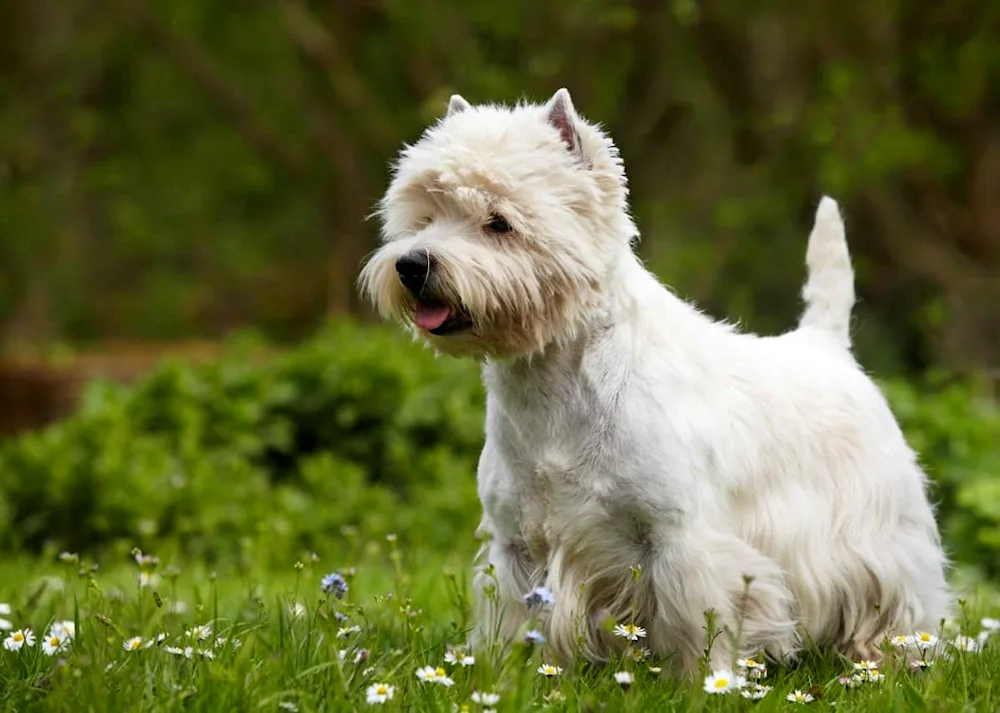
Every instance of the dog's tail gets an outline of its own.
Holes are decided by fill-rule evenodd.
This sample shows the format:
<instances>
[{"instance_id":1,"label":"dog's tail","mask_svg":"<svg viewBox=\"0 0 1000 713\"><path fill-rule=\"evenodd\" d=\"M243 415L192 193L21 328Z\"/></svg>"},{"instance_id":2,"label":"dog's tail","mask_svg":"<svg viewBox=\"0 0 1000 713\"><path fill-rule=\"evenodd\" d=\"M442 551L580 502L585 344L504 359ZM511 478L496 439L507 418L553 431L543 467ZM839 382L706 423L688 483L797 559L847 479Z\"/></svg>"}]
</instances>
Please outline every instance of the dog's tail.
<instances>
[{"instance_id":1,"label":"dog's tail","mask_svg":"<svg viewBox=\"0 0 1000 713\"><path fill-rule=\"evenodd\" d=\"M840 345L849 349L851 345L849 328L851 313L855 301L854 276L846 240L845 229L836 201L831 198L824 196L820 202L816 214L814 226L809 238L806 259L808 274L802 293L806 306L799 323L799 327L809 327L824 331Z\"/></svg>"}]
</instances>

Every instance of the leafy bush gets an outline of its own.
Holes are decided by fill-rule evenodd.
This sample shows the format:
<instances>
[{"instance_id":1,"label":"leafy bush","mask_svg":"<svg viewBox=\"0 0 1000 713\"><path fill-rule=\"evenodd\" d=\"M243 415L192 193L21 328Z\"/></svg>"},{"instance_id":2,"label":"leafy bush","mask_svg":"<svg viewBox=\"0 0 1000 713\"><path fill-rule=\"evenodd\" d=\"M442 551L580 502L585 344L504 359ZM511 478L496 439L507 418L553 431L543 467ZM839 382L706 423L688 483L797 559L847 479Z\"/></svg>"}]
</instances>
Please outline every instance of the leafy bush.
<instances>
[{"instance_id":1,"label":"leafy bush","mask_svg":"<svg viewBox=\"0 0 1000 713\"><path fill-rule=\"evenodd\" d=\"M37 434L26 435L0 449L0 515L9 523L0 540L4 546L38 548L48 543L79 550L176 534L189 550L211 556L237 551L248 538L287 538L290 546L309 547L316 538L336 533L347 524L374 536L392 530L439 546L476 525L475 465L482 439L482 393L474 364L438 357L389 329L344 325L335 326L297 350L254 361L243 348L209 366L166 365L132 389L99 382L90 387L78 415Z\"/></svg>"},{"instance_id":2,"label":"leafy bush","mask_svg":"<svg viewBox=\"0 0 1000 713\"><path fill-rule=\"evenodd\" d=\"M951 556L960 561L977 565L990 575L1000 575L1000 560L996 557L1000 546L1000 410L995 400L981 385L974 382L955 381L934 374L921 389L903 380L882 384L911 445L920 455L921 461L934 482L939 518Z\"/></svg>"},{"instance_id":3,"label":"leafy bush","mask_svg":"<svg viewBox=\"0 0 1000 713\"><path fill-rule=\"evenodd\" d=\"M214 557L239 554L255 542L270 541L273 551L285 553L315 546L349 526L368 538L392 531L414 543L448 549L470 538L480 513L475 490L475 466L482 440L483 398L476 367L468 362L435 356L390 328L336 325L299 348L261 361L239 347L220 362L205 366L165 366L131 389L96 383L89 390L80 412L69 420L0 448L0 523L6 522L0 541L5 548L39 548L48 544L75 549L91 549L120 542L148 547L161 535L177 539L189 552ZM1000 408L973 383L933 380L921 386L895 380L883 384L897 415L933 480L946 541L955 557L997 573L1000 568L991 558L1000 544Z\"/></svg>"}]
</instances>

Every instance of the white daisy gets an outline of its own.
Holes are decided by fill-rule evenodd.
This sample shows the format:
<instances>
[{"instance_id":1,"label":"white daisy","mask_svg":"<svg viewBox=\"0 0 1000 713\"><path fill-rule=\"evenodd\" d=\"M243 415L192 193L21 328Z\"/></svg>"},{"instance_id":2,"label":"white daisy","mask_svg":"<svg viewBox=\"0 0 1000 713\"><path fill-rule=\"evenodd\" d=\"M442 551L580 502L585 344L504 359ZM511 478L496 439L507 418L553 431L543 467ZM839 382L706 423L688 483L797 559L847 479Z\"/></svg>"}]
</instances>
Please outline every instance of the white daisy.
<instances>
[{"instance_id":1,"label":"white daisy","mask_svg":"<svg viewBox=\"0 0 1000 713\"><path fill-rule=\"evenodd\" d=\"M962 652L975 653L980 652L981 644L977 639L963 635L957 635L952 642L953 647L957 650Z\"/></svg>"},{"instance_id":2,"label":"white daisy","mask_svg":"<svg viewBox=\"0 0 1000 713\"><path fill-rule=\"evenodd\" d=\"M925 669L929 668L934 664L934 660L919 659L921 660L914 660L910 661L910 667L915 670Z\"/></svg>"},{"instance_id":3,"label":"white daisy","mask_svg":"<svg viewBox=\"0 0 1000 713\"><path fill-rule=\"evenodd\" d=\"M725 669L715 671L704 679L703 688L706 692L714 694L724 693L743 688L746 683L745 678L730 671Z\"/></svg>"},{"instance_id":4,"label":"white daisy","mask_svg":"<svg viewBox=\"0 0 1000 713\"><path fill-rule=\"evenodd\" d=\"M1000 632L1000 619L994 618L983 618L981 621L981 626L986 630L990 632ZM0 613L4 613L1 609Z\"/></svg>"},{"instance_id":5,"label":"white daisy","mask_svg":"<svg viewBox=\"0 0 1000 713\"><path fill-rule=\"evenodd\" d=\"M470 697L473 702L485 706L494 706L500 701L500 695L496 693L489 693L474 691Z\"/></svg>"},{"instance_id":6,"label":"white daisy","mask_svg":"<svg viewBox=\"0 0 1000 713\"><path fill-rule=\"evenodd\" d=\"M854 664L854 669L860 671L877 670L878 666L877 662L870 660L863 660Z\"/></svg>"},{"instance_id":7,"label":"white daisy","mask_svg":"<svg viewBox=\"0 0 1000 713\"><path fill-rule=\"evenodd\" d=\"M132 652L139 650L142 646L143 640L141 636L136 636L123 641L123 648L125 651Z\"/></svg>"},{"instance_id":8,"label":"white daisy","mask_svg":"<svg viewBox=\"0 0 1000 713\"><path fill-rule=\"evenodd\" d=\"M629 687L634 681L634 677L632 673L628 671L618 671L613 674L613 678L618 684L624 688Z\"/></svg>"},{"instance_id":9,"label":"white daisy","mask_svg":"<svg viewBox=\"0 0 1000 713\"><path fill-rule=\"evenodd\" d=\"M63 640L75 638L75 622L71 620L64 620L53 622L50 628L50 636L57 636Z\"/></svg>"},{"instance_id":10,"label":"white daisy","mask_svg":"<svg viewBox=\"0 0 1000 713\"><path fill-rule=\"evenodd\" d=\"M162 632L156 636L150 639L144 644L143 648L151 648L160 644L167 638L167 634Z\"/></svg>"},{"instance_id":11,"label":"white daisy","mask_svg":"<svg viewBox=\"0 0 1000 713\"><path fill-rule=\"evenodd\" d=\"M283 710L288 711L292 713L297 713L299 710L298 706L294 703L289 701L283 701L278 704L278 707Z\"/></svg>"},{"instance_id":12,"label":"white daisy","mask_svg":"<svg viewBox=\"0 0 1000 713\"><path fill-rule=\"evenodd\" d=\"M210 649L205 649L198 652L202 657L210 660L214 660L215 656L214 652Z\"/></svg>"},{"instance_id":13,"label":"white daisy","mask_svg":"<svg viewBox=\"0 0 1000 713\"><path fill-rule=\"evenodd\" d=\"M560 667L548 664L543 664L538 667L537 672L542 675L548 677L553 677L561 675L564 670Z\"/></svg>"},{"instance_id":14,"label":"white daisy","mask_svg":"<svg viewBox=\"0 0 1000 713\"><path fill-rule=\"evenodd\" d=\"M895 647L903 650L914 643L914 637L907 635L896 635L890 639L890 643Z\"/></svg>"},{"instance_id":15,"label":"white daisy","mask_svg":"<svg viewBox=\"0 0 1000 713\"><path fill-rule=\"evenodd\" d=\"M42 651L47 656L51 656L63 650L67 645L67 640L54 635L51 633L42 640Z\"/></svg>"},{"instance_id":16,"label":"white daisy","mask_svg":"<svg viewBox=\"0 0 1000 713\"><path fill-rule=\"evenodd\" d=\"M337 635L338 638L343 638L349 636L353 634L360 633L361 629L359 625L351 625L353 626L343 627L338 630Z\"/></svg>"},{"instance_id":17,"label":"white daisy","mask_svg":"<svg viewBox=\"0 0 1000 713\"><path fill-rule=\"evenodd\" d=\"M196 625L191 629L186 631L186 636L197 640L202 641L210 637L212 633L212 628L211 624Z\"/></svg>"},{"instance_id":18,"label":"white daisy","mask_svg":"<svg viewBox=\"0 0 1000 713\"><path fill-rule=\"evenodd\" d=\"M447 687L453 686L454 682L451 678L447 676L447 672L441 667L426 666L417 669L416 674L419 680L429 683L438 683Z\"/></svg>"},{"instance_id":19,"label":"white daisy","mask_svg":"<svg viewBox=\"0 0 1000 713\"><path fill-rule=\"evenodd\" d=\"M612 632L618 636L632 641L636 641L646 637L646 630L634 624L630 623L625 625L617 624Z\"/></svg>"},{"instance_id":20,"label":"white daisy","mask_svg":"<svg viewBox=\"0 0 1000 713\"><path fill-rule=\"evenodd\" d=\"M913 643L921 650L927 650L937 645L938 641L938 637L928 632L917 632L913 637Z\"/></svg>"},{"instance_id":21,"label":"white daisy","mask_svg":"<svg viewBox=\"0 0 1000 713\"><path fill-rule=\"evenodd\" d=\"M7 603L0 603L0 615L10 615L12 610L10 605Z\"/></svg>"},{"instance_id":22,"label":"white daisy","mask_svg":"<svg viewBox=\"0 0 1000 713\"><path fill-rule=\"evenodd\" d=\"M13 624L10 620L0 617L0 631L9 631L13 628Z\"/></svg>"},{"instance_id":23,"label":"white daisy","mask_svg":"<svg viewBox=\"0 0 1000 713\"><path fill-rule=\"evenodd\" d=\"M854 677L860 682L881 682L885 678L883 674L881 674L877 668L866 668L861 670Z\"/></svg>"},{"instance_id":24,"label":"white daisy","mask_svg":"<svg viewBox=\"0 0 1000 713\"><path fill-rule=\"evenodd\" d=\"M449 648L444 657L445 662L453 665L457 664L463 666L471 666L475 664L475 660L474 656L467 654L460 648Z\"/></svg>"},{"instance_id":25,"label":"white daisy","mask_svg":"<svg viewBox=\"0 0 1000 713\"><path fill-rule=\"evenodd\" d=\"M737 665L741 672L745 672L747 677L751 679L757 679L764 678L768 672L765 664L752 658L737 659Z\"/></svg>"},{"instance_id":26,"label":"white daisy","mask_svg":"<svg viewBox=\"0 0 1000 713\"><path fill-rule=\"evenodd\" d=\"M808 693L797 689L786 696L786 700L794 703L803 704L807 704L813 701L814 697Z\"/></svg>"},{"instance_id":27,"label":"white daisy","mask_svg":"<svg viewBox=\"0 0 1000 713\"><path fill-rule=\"evenodd\" d=\"M137 578L140 588L152 588L158 585L159 581L159 576L155 573L144 570L138 573Z\"/></svg>"},{"instance_id":28,"label":"white daisy","mask_svg":"<svg viewBox=\"0 0 1000 713\"><path fill-rule=\"evenodd\" d=\"M640 662L647 659L652 655L649 649L642 647L629 647L626 652L626 656L636 662Z\"/></svg>"},{"instance_id":29,"label":"white daisy","mask_svg":"<svg viewBox=\"0 0 1000 713\"><path fill-rule=\"evenodd\" d=\"M32 647L35 643L35 637L31 629L20 629L13 632L4 640L3 644L4 648L10 651L19 651L23 646Z\"/></svg>"},{"instance_id":30,"label":"white daisy","mask_svg":"<svg viewBox=\"0 0 1000 713\"><path fill-rule=\"evenodd\" d=\"M307 613L307 609L302 603L298 602L293 602L289 607L289 612L292 618L295 619L305 616Z\"/></svg>"},{"instance_id":31,"label":"white daisy","mask_svg":"<svg viewBox=\"0 0 1000 713\"><path fill-rule=\"evenodd\" d=\"M375 683L366 688L366 699L368 704L381 704L393 698L395 691L393 686L383 683Z\"/></svg>"},{"instance_id":32,"label":"white daisy","mask_svg":"<svg viewBox=\"0 0 1000 713\"><path fill-rule=\"evenodd\" d=\"M772 689L772 687L759 684L754 684L741 690L741 696L751 700L759 700L766 696Z\"/></svg>"}]
</instances>

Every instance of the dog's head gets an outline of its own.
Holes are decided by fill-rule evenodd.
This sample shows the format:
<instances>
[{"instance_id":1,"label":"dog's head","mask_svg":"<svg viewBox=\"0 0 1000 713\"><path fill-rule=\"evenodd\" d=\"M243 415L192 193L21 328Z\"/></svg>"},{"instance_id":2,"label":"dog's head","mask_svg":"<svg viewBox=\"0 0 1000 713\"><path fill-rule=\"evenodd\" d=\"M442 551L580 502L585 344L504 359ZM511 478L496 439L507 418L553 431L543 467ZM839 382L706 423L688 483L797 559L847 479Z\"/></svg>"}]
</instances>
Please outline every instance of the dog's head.
<instances>
[{"instance_id":1,"label":"dog's head","mask_svg":"<svg viewBox=\"0 0 1000 713\"><path fill-rule=\"evenodd\" d=\"M438 351L454 355L506 357L529 355L576 334L600 303L610 269L630 247L636 231L628 215L626 181L618 151L608 137L576 114L569 93L561 88L545 105L473 106L457 95L451 98L446 115L401 153L390 185L380 205L383 244L361 271L361 288L383 315L403 321Z\"/></svg>"}]
</instances>

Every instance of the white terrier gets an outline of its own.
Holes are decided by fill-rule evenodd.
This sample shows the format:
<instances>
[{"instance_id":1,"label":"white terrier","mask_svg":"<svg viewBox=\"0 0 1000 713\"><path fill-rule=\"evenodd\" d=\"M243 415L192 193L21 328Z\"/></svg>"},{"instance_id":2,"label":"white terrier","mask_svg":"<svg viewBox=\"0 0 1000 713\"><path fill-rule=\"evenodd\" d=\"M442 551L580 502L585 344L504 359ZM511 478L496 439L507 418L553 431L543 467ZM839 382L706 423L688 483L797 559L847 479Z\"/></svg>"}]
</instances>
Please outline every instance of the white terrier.
<instances>
[{"instance_id":1,"label":"white terrier","mask_svg":"<svg viewBox=\"0 0 1000 713\"><path fill-rule=\"evenodd\" d=\"M482 359L487 398L486 440L477 475L487 541L475 583L480 603L477 642L514 641L538 613L523 596L539 584L551 590L555 602L539 621L558 657L603 661L620 641L602 624L610 618L646 628L650 650L671 659L678 672L694 671L707 646L706 611L729 636L720 636L710 650L711 665L728 665L737 653L787 657L806 645L833 646L851 658L875 658L886 634L937 629L949 610L944 557L923 473L880 392L850 353L849 321L854 299L853 276L838 207L827 197L819 205L807 255L806 309L796 330L777 337L757 337L711 320L667 290L642 265L631 249L637 232L628 212L626 179L617 148L600 129L577 115L565 88L543 106L472 106L458 95L451 98L446 116L402 152L380 210L384 242L362 271L361 286L383 314L400 319L438 352Z\"/></svg>"}]
</instances>

